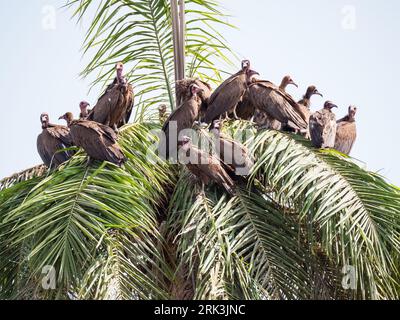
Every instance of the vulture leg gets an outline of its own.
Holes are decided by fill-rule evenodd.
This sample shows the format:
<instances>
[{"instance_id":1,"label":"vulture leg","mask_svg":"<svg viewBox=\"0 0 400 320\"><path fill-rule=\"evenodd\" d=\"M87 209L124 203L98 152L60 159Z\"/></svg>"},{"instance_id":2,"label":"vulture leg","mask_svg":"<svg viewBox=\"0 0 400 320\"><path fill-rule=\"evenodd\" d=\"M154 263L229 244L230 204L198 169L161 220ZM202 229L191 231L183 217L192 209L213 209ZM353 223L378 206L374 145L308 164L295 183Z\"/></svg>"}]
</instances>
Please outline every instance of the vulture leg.
<instances>
[{"instance_id":1,"label":"vulture leg","mask_svg":"<svg viewBox=\"0 0 400 320\"><path fill-rule=\"evenodd\" d=\"M236 110L236 106L233 110L234 120L240 120L240 119L237 114Z\"/></svg>"}]
</instances>

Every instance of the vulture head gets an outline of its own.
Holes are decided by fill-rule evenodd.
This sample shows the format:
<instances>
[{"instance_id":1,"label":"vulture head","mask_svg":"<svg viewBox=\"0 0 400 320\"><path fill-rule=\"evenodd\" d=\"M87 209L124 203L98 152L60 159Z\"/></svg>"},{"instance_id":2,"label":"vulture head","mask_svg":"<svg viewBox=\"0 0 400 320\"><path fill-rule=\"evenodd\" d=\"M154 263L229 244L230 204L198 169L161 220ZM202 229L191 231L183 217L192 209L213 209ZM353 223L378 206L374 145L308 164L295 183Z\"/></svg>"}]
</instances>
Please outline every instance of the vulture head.
<instances>
[{"instance_id":1,"label":"vulture head","mask_svg":"<svg viewBox=\"0 0 400 320\"><path fill-rule=\"evenodd\" d=\"M184 136L179 143L179 148L186 152L191 149L192 143L192 139L190 137L186 136Z\"/></svg>"},{"instance_id":2,"label":"vulture head","mask_svg":"<svg viewBox=\"0 0 400 320\"><path fill-rule=\"evenodd\" d=\"M243 60L241 64L242 66L242 70L244 71L250 69L251 64L249 60Z\"/></svg>"},{"instance_id":3,"label":"vulture head","mask_svg":"<svg viewBox=\"0 0 400 320\"><path fill-rule=\"evenodd\" d=\"M287 89L285 88L289 85L294 85L297 89L298 87L298 86L291 77L291 76L288 75L284 77L282 81L281 86L282 89Z\"/></svg>"},{"instance_id":4,"label":"vulture head","mask_svg":"<svg viewBox=\"0 0 400 320\"><path fill-rule=\"evenodd\" d=\"M313 95L318 95L322 97L324 96L317 90L316 86L312 85L313 86L309 86L306 93L306 98L310 99Z\"/></svg>"},{"instance_id":5,"label":"vulture head","mask_svg":"<svg viewBox=\"0 0 400 320\"><path fill-rule=\"evenodd\" d=\"M79 106L82 113L83 113L87 112L87 108L91 105L87 102L85 101L81 101L83 102L80 102Z\"/></svg>"},{"instance_id":6,"label":"vulture head","mask_svg":"<svg viewBox=\"0 0 400 320\"><path fill-rule=\"evenodd\" d=\"M331 110L334 108L338 108L338 106L334 104L334 103L330 101L326 101L324 105L324 109Z\"/></svg>"},{"instance_id":7,"label":"vulture head","mask_svg":"<svg viewBox=\"0 0 400 320\"><path fill-rule=\"evenodd\" d=\"M159 113L163 115L165 115L165 114L167 111L167 105L163 104L159 106L158 109Z\"/></svg>"},{"instance_id":8,"label":"vulture head","mask_svg":"<svg viewBox=\"0 0 400 320\"><path fill-rule=\"evenodd\" d=\"M220 131L222 128L222 124L221 120L215 120L213 123L213 128L218 131Z\"/></svg>"},{"instance_id":9,"label":"vulture head","mask_svg":"<svg viewBox=\"0 0 400 320\"><path fill-rule=\"evenodd\" d=\"M48 128L49 122L49 115L46 113L42 113L40 117L40 120L42 125L42 129L44 129Z\"/></svg>"},{"instance_id":10,"label":"vulture head","mask_svg":"<svg viewBox=\"0 0 400 320\"><path fill-rule=\"evenodd\" d=\"M355 121L355 117L357 112L357 107L355 106L350 106L348 110L348 116L350 121Z\"/></svg>"},{"instance_id":11,"label":"vulture head","mask_svg":"<svg viewBox=\"0 0 400 320\"><path fill-rule=\"evenodd\" d=\"M69 126L73 120L73 114L71 112L67 112L67 113L60 117L59 120L65 120Z\"/></svg>"},{"instance_id":12,"label":"vulture head","mask_svg":"<svg viewBox=\"0 0 400 320\"><path fill-rule=\"evenodd\" d=\"M124 71L124 66L122 62L118 62L120 63L117 63L115 67L118 74L119 71L122 75L123 69Z\"/></svg>"},{"instance_id":13,"label":"vulture head","mask_svg":"<svg viewBox=\"0 0 400 320\"><path fill-rule=\"evenodd\" d=\"M191 84L189 87L190 95L193 96L198 96L199 94L200 93L204 91L204 89L202 89L198 86L195 84Z\"/></svg>"}]
</instances>

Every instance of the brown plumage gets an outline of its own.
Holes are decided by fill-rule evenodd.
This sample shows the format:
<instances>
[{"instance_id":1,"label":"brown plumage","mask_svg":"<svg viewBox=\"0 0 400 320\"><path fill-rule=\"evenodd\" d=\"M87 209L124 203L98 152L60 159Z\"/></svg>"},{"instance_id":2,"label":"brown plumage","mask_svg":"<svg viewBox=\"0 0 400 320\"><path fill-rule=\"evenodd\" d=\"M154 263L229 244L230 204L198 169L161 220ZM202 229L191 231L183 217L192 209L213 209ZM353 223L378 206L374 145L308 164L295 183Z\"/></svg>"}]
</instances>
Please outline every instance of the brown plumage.
<instances>
[{"instance_id":1,"label":"brown plumage","mask_svg":"<svg viewBox=\"0 0 400 320\"><path fill-rule=\"evenodd\" d=\"M256 124L259 130L266 129L275 130L279 130L286 129L282 124L281 122L268 115L268 114L263 111L259 110L257 110L254 115L254 121ZM286 91L287 86L289 85L293 85L298 88L298 86L291 77L291 76L288 75L283 78L279 87L279 91L280 90L285 94L289 96L293 101L293 99ZM304 114L302 117L304 118Z\"/></svg>"},{"instance_id":2,"label":"brown plumage","mask_svg":"<svg viewBox=\"0 0 400 320\"><path fill-rule=\"evenodd\" d=\"M213 182L219 185L224 187L229 194L234 195L234 191L235 187L233 180L229 176L222 166L221 161L217 158L193 146L189 137L183 137L182 145L181 143L180 148L180 153L184 154L187 159L185 159L185 163L189 171L201 181L204 185L208 185Z\"/></svg>"},{"instance_id":3,"label":"brown plumage","mask_svg":"<svg viewBox=\"0 0 400 320\"><path fill-rule=\"evenodd\" d=\"M189 87L194 84L201 89L203 90L199 92L199 97L202 103L201 106L201 112L204 113L207 109L210 96L211 98L212 90L210 84L199 79L186 79L177 81L176 86L176 91L178 102L178 107L182 104L187 100L191 98Z\"/></svg>"},{"instance_id":4,"label":"brown plumage","mask_svg":"<svg viewBox=\"0 0 400 320\"><path fill-rule=\"evenodd\" d=\"M198 120L202 103L200 97L203 90L195 84L191 84L188 89L188 94L189 98L177 109L172 113L165 123L162 129L164 134L161 138L159 149L160 156L164 157L166 159L172 158L173 159L177 159L178 142L179 136L183 130L192 128L194 122Z\"/></svg>"},{"instance_id":5,"label":"brown plumage","mask_svg":"<svg viewBox=\"0 0 400 320\"><path fill-rule=\"evenodd\" d=\"M310 108L311 106L311 99L313 95L318 95L322 97L324 96L318 91L316 87L312 85L308 87L306 92L302 99L301 99L298 103L302 111L306 116L307 122L309 121L309 118L311 114Z\"/></svg>"},{"instance_id":6,"label":"brown plumage","mask_svg":"<svg viewBox=\"0 0 400 320\"><path fill-rule=\"evenodd\" d=\"M116 67L117 75L112 84L110 84L103 95L99 99L96 105L87 118L88 120L97 122L111 127L116 130L128 122L132 112L134 102L133 89L132 85L129 84L123 74L123 63L118 63Z\"/></svg>"},{"instance_id":7,"label":"brown plumage","mask_svg":"<svg viewBox=\"0 0 400 320\"><path fill-rule=\"evenodd\" d=\"M332 108L337 108L337 106L328 100L324 105L324 108L320 111L318 111L311 115L310 120L310 129L311 139L314 147L319 148L334 148L337 128L336 117L334 113L332 112Z\"/></svg>"},{"instance_id":8,"label":"brown plumage","mask_svg":"<svg viewBox=\"0 0 400 320\"><path fill-rule=\"evenodd\" d=\"M242 100L248 86L251 83L253 76L258 75L257 72L250 69L250 62L246 60L242 62L242 69L237 73L233 75L222 83L213 93L209 100L208 108L204 118L204 122L209 124L224 115L232 113L238 118L236 114L236 107Z\"/></svg>"},{"instance_id":9,"label":"brown plumage","mask_svg":"<svg viewBox=\"0 0 400 320\"><path fill-rule=\"evenodd\" d=\"M248 97L248 90L246 90L242 98L242 101L240 101L236 108L236 116L240 119L249 121L254 117L256 110L254 106L250 101ZM232 113L231 117L235 116Z\"/></svg>"},{"instance_id":10,"label":"brown plumage","mask_svg":"<svg viewBox=\"0 0 400 320\"><path fill-rule=\"evenodd\" d=\"M38 136L37 141L37 149L40 156L45 165L50 168L54 168L58 166L66 161L73 155L73 151L60 151L60 150L69 148L73 146L72 138L70 134L70 131L67 127L58 125L53 125L49 123L49 117L47 113L43 113L40 118L42 126L42 133Z\"/></svg>"},{"instance_id":11,"label":"brown plumage","mask_svg":"<svg viewBox=\"0 0 400 320\"><path fill-rule=\"evenodd\" d=\"M213 133L215 141L215 148L216 154L225 165L234 173L238 176L246 176L250 174L250 172L254 165L254 161L250 157L248 149L244 146L238 142L227 136L221 133L222 126L222 122L220 120L216 120L213 125Z\"/></svg>"},{"instance_id":12,"label":"brown plumage","mask_svg":"<svg viewBox=\"0 0 400 320\"><path fill-rule=\"evenodd\" d=\"M357 137L357 130L355 118L357 111L357 107L353 106L349 106L348 115L342 119L338 120L337 124L337 128L335 144L334 148L340 152L348 155L350 154Z\"/></svg>"},{"instance_id":13,"label":"brown plumage","mask_svg":"<svg viewBox=\"0 0 400 320\"><path fill-rule=\"evenodd\" d=\"M276 120L289 127L297 131L305 130L307 128L307 124L305 120L305 116L300 110L298 105L291 96L269 81L254 81L249 88L249 98L253 105L259 110L264 112L272 119Z\"/></svg>"},{"instance_id":14,"label":"brown plumage","mask_svg":"<svg viewBox=\"0 0 400 320\"><path fill-rule=\"evenodd\" d=\"M66 120L71 134L72 139L75 145L84 149L90 158L101 161L107 161L116 165L121 166L126 160L122 150L117 142L118 137L114 131L109 127L92 121L84 120L73 120L73 116L72 113L67 113L59 118Z\"/></svg>"}]
</instances>

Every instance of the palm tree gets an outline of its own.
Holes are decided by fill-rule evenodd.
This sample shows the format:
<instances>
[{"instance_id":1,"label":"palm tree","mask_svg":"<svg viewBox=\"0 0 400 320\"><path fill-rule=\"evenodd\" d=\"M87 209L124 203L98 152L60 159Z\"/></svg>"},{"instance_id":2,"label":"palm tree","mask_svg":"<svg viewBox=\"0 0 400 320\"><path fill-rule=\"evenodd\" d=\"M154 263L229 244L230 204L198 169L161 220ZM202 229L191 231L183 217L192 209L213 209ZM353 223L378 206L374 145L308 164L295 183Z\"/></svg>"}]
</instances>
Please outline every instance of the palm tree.
<instances>
[{"instance_id":1,"label":"palm tree","mask_svg":"<svg viewBox=\"0 0 400 320\"><path fill-rule=\"evenodd\" d=\"M105 0L100 3L87 34L84 51L95 52L83 75L99 72L95 83L107 83L114 63L121 60L131 64L130 80L135 84L138 104L134 123L121 129L120 143L128 159L124 169L105 162L86 167L86 155L81 151L72 159L51 173L39 167L1 181L0 189L0 298L49 299L353 299L397 299L400 295L399 251L400 247L400 191L376 174L366 171L354 160L336 152L315 150L309 142L295 135L267 130L257 133L248 122L232 122L226 129L228 134L238 137L247 131L246 144L256 159L256 165L249 178L240 184L234 198L212 185L203 192L184 167L163 162L154 152L160 123L155 118L155 106L167 102L171 108L175 108L174 81L183 75L182 37L186 28L186 75L219 81L222 75L215 66L218 61L227 61L230 52L223 39L214 29L225 20L215 0L186 0L186 24L175 23L175 50L172 29L171 6L167 0ZM76 16L82 19L96 2L91 0L69 1ZM55 272L55 283L50 289L42 284L51 276L46 271L50 265ZM179 17L179 10L172 15Z\"/></svg>"}]
</instances>

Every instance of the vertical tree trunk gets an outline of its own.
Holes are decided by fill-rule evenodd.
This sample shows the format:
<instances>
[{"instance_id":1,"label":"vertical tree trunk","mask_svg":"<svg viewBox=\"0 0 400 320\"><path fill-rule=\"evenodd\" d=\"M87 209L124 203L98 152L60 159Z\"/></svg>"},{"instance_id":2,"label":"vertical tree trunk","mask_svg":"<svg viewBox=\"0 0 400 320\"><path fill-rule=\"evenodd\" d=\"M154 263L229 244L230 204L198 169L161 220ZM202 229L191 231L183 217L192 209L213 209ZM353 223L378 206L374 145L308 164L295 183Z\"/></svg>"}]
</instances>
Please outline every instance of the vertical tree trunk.
<instances>
[{"instance_id":1,"label":"vertical tree trunk","mask_svg":"<svg viewBox=\"0 0 400 320\"><path fill-rule=\"evenodd\" d=\"M175 77L175 81L181 80L185 78L185 35L186 31L185 10L185 0L177 0L171 0L171 6L172 28L173 35L174 53Z\"/></svg>"}]
</instances>

